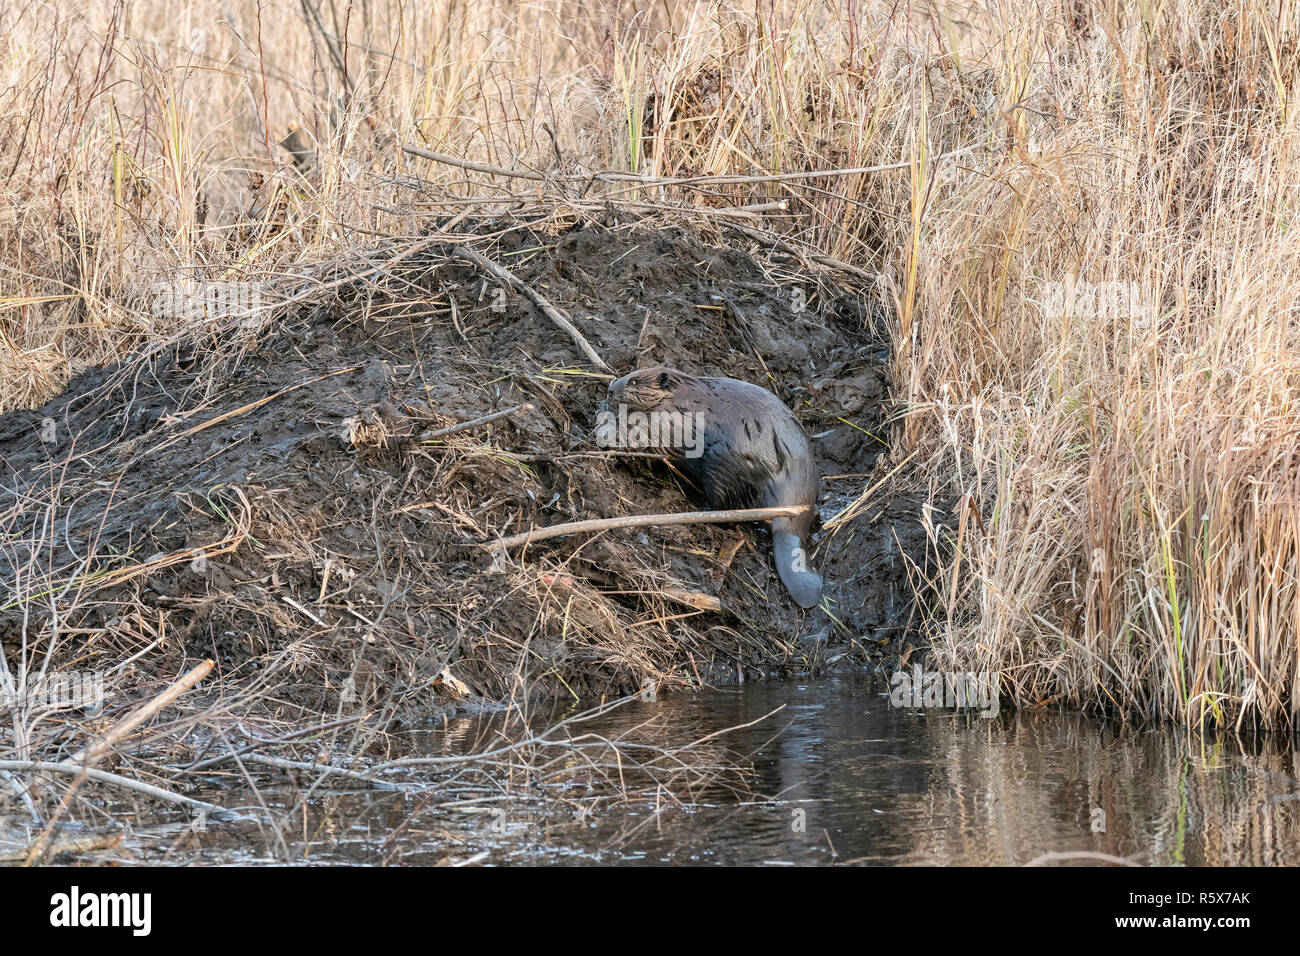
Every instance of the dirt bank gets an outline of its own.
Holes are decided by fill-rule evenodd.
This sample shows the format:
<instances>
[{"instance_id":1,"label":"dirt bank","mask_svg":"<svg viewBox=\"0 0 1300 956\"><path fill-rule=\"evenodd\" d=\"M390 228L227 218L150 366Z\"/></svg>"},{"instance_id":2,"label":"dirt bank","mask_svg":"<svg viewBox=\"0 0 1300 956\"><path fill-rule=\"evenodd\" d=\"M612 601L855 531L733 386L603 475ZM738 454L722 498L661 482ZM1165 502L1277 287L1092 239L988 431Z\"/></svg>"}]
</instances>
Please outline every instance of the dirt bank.
<instances>
[{"instance_id":1,"label":"dirt bank","mask_svg":"<svg viewBox=\"0 0 1300 956\"><path fill-rule=\"evenodd\" d=\"M148 647L138 666L175 674L192 658L213 657L225 682L258 678L268 705L289 718L400 699L425 705L448 672L484 701L526 693L599 697L643 686L750 677L865 658L901 633L911 610L906 561L924 562L918 498L881 497L853 523L815 536L814 563L826 577L829 608L802 613L783 591L771 563L765 528L720 526L633 529L540 542L496 572L479 541L560 521L689 508L693 492L660 461L601 453L589 440L593 412L608 382L527 298L505 289L440 244L360 282L345 282L252 336L218 330L81 377L46 407L0 418L7 587L0 631L12 656L23 633L48 637L57 612L59 654L84 666L110 666ZM568 314L617 374L654 362L762 383L794 409L811 436L825 481L820 510L826 520L861 493L888 434L888 312L864 295L838 292L785 257L712 246L684 232L584 223L556 234L483 223L474 245ZM526 404L532 408L440 440L416 441L418 433ZM700 611L669 596L674 591L717 595L722 611Z\"/></svg>"}]
</instances>

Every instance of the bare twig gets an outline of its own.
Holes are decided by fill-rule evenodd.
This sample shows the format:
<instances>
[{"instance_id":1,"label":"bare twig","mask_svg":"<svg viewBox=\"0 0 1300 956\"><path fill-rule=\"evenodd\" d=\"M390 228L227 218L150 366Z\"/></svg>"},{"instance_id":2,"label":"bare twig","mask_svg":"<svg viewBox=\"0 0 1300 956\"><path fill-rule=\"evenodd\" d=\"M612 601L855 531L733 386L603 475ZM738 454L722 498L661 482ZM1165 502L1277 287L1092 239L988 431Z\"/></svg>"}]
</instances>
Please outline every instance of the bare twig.
<instances>
[{"instance_id":1,"label":"bare twig","mask_svg":"<svg viewBox=\"0 0 1300 956\"><path fill-rule=\"evenodd\" d=\"M841 260L798 246L772 235L746 227L734 222L728 222L725 227L782 252L856 277L870 283L875 283L878 275Z\"/></svg>"},{"instance_id":2,"label":"bare twig","mask_svg":"<svg viewBox=\"0 0 1300 956\"><path fill-rule=\"evenodd\" d=\"M608 372L611 368L601 359L578 329L572 323L569 319L542 296L507 270L466 246L460 246L457 250L458 255L525 295L553 322L568 334L595 366Z\"/></svg>"},{"instance_id":3,"label":"bare twig","mask_svg":"<svg viewBox=\"0 0 1300 956\"><path fill-rule=\"evenodd\" d=\"M213 660L208 659L187 673L160 694L141 707L115 726L102 738L74 755L69 762L73 764L92 763L130 733L203 679L215 666Z\"/></svg>"},{"instance_id":4,"label":"bare twig","mask_svg":"<svg viewBox=\"0 0 1300 956\"><path fill-rule=\"evenodd\" d=\"M288 770L294 770L308 773L339 776L355 781L373 789L393 791L399 789L397 785L371 777L359 772L329 765L290 760L261 754L245 754L242 759L247 762ZM235 759L237 755L232 753L226 759Z\"/></svg>"},{"instance_id":5,"label":"bare twig","mask_svg":"<svg viewBox=\"0 0 1300 956\"><path fill-rule=\"evenodd\" d=\"M702 592L684 591L673 589L667 589L661 592L665 597L688 606L703 610L716 612L721 611L722 607L721 599L715 595Z\"/></svg>"},{"instance_id":6,"label":"bare twig","mask_svg":"<svg viewBox=\"0 0 1300 956\"><path fill-rule=\"evenodd\" d=\"M12 760L0 760L0 769L18 772L39 772L63 774L84 774L91 779L144 794L160 800L194 808L215 816L228 815L232 812L221 807L191 798L156 786L91 767L85 767L63 762Z\"/></svg>"},{"instance_id":7,"label":"bare twig","mask_svg":"<svg viewBox=\"0 0 1300 956\"><path fill-rule=\"evenodd\" d=\"M438 429L396 439L399 443L410 443L426 441L444 437L468 429L492 423L499 420L533 408L532 403L524 403L501 411Z\"/></svg>"},{"instance_id":8,"label":"bare twig","mask_svg":"<svg viewBox=\"0 0 1300 956\"><path fill-rule=\"evenodd\" d=\"M113 727L103 738L84 748L67 761L58 763L34 761L0 761L0 770L41 770L74 774L75 778L64 794L46 826L28 852L26 864L31 865L42 859L54 834L59 819L70 804L81 783L88 778L135 790L167 801L195 807L210 812L220 812L220 808L161 788L95 769L94 763L131 732L200 681L215 665L209 658L193 669L161 693Z\"/></svg>"},{"instance_id":9,"label":"bare twig","mask_svg":"<svg viewBox=\"0 0 1300 956\"><path fill-rule=\"evenodd\" d=\"M198 761L184 768L183 772L197 772L207 767L250 753L263 746L284 744L300 738L358 723L362 718L358 716L351 716L304 728L270 739L257 739L253 742L236 750Z\"/></svg>"},{"instance_id":10,"label":"bare twig","mask_svg":"<svg viewBox=\"0 0 1300 956\"><path fill-rule=\"evenodd\" d=\"M777 517L796 515L806 510L806 506L781 506L764 508L623 516L617 518L591 519L549 526L510 536L487 544L490 549L502 550L528 543L570 534L643 526L662 526L703 523L720 523L765 520Z\"/></svg>"},{"instance_id":11,"label":"bare twig","mask_svg":"<svg viewBox=\"0 0 1300 956\"><path fill-rule=\"evenodd\" d=\"M51 858L65 853L80 853L113 848L120 844L125 831L104 834L94 834L82 837L60 840L48 848L48 854ZM0 863L10 863L25 860L29 851L23 850L0 853Z\"/></svg>"},{"instance_id":12,"label":"bare twig","mask_svg":"<svg viewBox=\"0 0 1300 956\"><path fill-rule=\"evenodd\" d=\"M316 377L281 389L272 394L227 412L223 413L190 428L161 442L144 452L143 456L150 456L176 443L210 427L253 410L274 400L288 393L326 379L354 371L361 366L351 366Z\"/></svg>"},{"instance_id":13,"label":"bare twig","mask_svg":"<svg viewBox=\"0 0 1300 956\"><path fill-rule=\"evenodd\" d=\"M832 530L851 521L865 510L866 505L873 494L912 460L917 455L917 451L913 451L901 461L885 475L868 487L851 503L830 519L822 523L825 529Z\"/></svg>"},{"instance_id":14,"label":"bare twig","mask_svg":"<svg viewBox=\"0 0 1300 956\"><path fill-rule=\"evenodd\" d=\"M401 148L407 153L448 165L489 174L538 181L569 182L592 180L607 182L633 183L656 186L762 184L874 173L909 169L914 164L910 161L879 165L752 175L738 174L685 177L659 177L621 171L603 171L585 175L577 174L561 177L549 177L538 172L482 164L435 152L414 145L404 144ZM976 147L971 146L941 154L931 159L936 161L969 153Z\"/></svg>"},{"instance_id":15,"label":"bare twig","mask_svg":"<svg viewBox=\"0 0 1300 956\"><path fill-rule=\"evenodd\" d=\"M512 169L468 161L422 148L414 145L405 144L401 147L404 152L440 163L487 174L538 181L544 181L550 178L543 174L526 170Z\"/></svg>"}]
</instances>

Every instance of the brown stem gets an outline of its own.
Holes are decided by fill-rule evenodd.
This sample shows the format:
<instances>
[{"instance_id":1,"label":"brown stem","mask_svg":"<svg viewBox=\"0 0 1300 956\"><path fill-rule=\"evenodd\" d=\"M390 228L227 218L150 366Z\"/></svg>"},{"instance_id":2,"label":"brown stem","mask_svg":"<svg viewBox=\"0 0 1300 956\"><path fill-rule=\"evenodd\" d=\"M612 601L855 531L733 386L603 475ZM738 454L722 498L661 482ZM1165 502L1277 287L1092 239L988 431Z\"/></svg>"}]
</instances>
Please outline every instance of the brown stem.
<instances>
[{"instance_id":1,"label":"brown stem","mask_svg":"<svg viewBox=\"0 0 1300 956\"><path fill-rule=\"evenodd\" d=\"M590 519L538 528L488 543L489 549L502 550L524 544L569 534L642 526L663 526L700 523L719 523L764 520L784 516L794 516L806 510L806 506L780 506L763 508L623 516L618 518Z\"/></svg>"}]
</instances>

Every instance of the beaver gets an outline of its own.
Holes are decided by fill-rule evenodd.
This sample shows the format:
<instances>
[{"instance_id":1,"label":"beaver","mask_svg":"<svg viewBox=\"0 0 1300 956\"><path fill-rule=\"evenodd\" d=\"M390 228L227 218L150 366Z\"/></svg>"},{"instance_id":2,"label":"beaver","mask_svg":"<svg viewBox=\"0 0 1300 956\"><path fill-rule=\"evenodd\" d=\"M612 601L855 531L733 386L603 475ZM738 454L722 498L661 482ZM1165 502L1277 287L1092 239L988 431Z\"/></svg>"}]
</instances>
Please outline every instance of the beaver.
<instances>
[{"instance_id":1,"label":"beaver","mask_svg":"<svg viewBox=\"0 0 1300 956\"><path fill-rule=\"evenodd\" d=\"M712 510L801 505L807 510L795 516L781 516L772 520L774 556L779 577L790 594L803 609L819 604L823 580L808 564L806 547L821 480L809 440L795 416L775 395L760 386L730 378L697 377L672 368L659 366L638 370L612 382L597 415L596 440L604 447L611 446L619 423L629 430L623 440L633 446L658 448L671 454L687 477L702 491L707 505Z\"/></svg>"}]
</instances>

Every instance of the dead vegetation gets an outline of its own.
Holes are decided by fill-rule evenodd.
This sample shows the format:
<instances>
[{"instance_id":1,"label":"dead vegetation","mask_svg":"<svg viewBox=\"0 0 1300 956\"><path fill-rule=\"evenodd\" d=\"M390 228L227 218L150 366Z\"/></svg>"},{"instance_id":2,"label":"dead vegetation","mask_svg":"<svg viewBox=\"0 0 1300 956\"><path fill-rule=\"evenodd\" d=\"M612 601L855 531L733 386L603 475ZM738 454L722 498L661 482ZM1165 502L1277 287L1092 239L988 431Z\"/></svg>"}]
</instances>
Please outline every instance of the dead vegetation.
<instances>
[{"instance_id":1,"label":"dead vegetation","mask_svg":"<svg viewBox=\"0 0 1300 956\"><path fill-rule=\"evenodd\" d=\"M426 704L453 678L488 700L534 693L590 697L707 678L707 664L752 671L818 660L799 639L803 623L772 612L761 536L631 531L531 548L495 573L479 544L534 524L683 509L687 491L652 464L595 457L580 441L605 366L623 371L649 358L773 386L818 437L824 472L838 475L828 497L820 559L844 588L804 636L862 645L898 637L920 592L937 665L952 671L999 671L1015 704L1061 704L1205 723L1293 727L1299 696L1293 17L1249 0L1229 7L1186 0L1153 11L1130 5L447 3L420 14L390 3L77 6L51 18L0 6L0 430L11 477L6 483L3 606L9 692L35 673L84 662L136 683L120 700L138 703L202 659L288 720L322 720L349 705ZM258 289L262 302L232 322L199 308L158 308L180 281ZM58 751L53 727L12 709L16 760ZM912 529L924 513L930 566Z\"/></svg>"},{"instance_id":2,"label":"dead vegetation","mask_svg":"<svg viewBox=\"0 0 1300 956\"><path fill-rule=\"evenodd\" d=\"M884 555L882 567L845 575L833 613L805 616L785 600L761 535L713 523L666 520L629 527L628 514L686 511L692 490L650 455L601 452L588 435L609 376L570 364L581 349L530 295L504 299L479 257L511 262L516 282L547 290L551 309L583 310L590 341L620 369L651 353L701 368L749 367L748 377L793 389L809 427L840 435L824 449L828 489L847 503L882 446L883 409L859 399L860 429L842 424L843 395L884 389L885 366L859 357L875 333L862 322L863 301L813 282L799 314L764 268L790 268L784 255L765 261L660 225L563 218L548 210L530 221L475 222L347 265L326 263L321 279L266 289L270 309L232 316L203 335L185 335L80 378L44 408L8 415L0 444L15 481L3 516L15 592L1 612L14 720L27 726L8 773L76 775L35 754L69 760L43 722L61 710L38 706L50 679L76 665L113 677L104 727L114 727L155 694L157 679L212 661L207 693L192 691L192 717L166 732L210 737L206 746L232 749L230 722L288 721L291 727L320 726L358 714L369 738L455 710L502 706L528 713L537 700L599 701L823 665L833 626L852 636L845 662L905 633L908 559L920 561L924 538L910 506L897 506L891 520L826 539L821 549L828 565L859 569ZM329 777L370 776L362 750L318 762ZM793 355L772 345L792 321L801 326L810 351ZM610 516L588 534L552 535L547 527L594 515ZM79 783L59 794L58 783L35 811L58 820ZM257 751L248 762L288 770L312 761ZM88 776L103 786L129 785L94 766ZM730 330L744 331L751 354L733 351ZM899 598L891 607L876 600L883 580ZM213 810L178 792L174 801L207 814ZM813 349L834 361L820 369L808 362ZM486 251L461 256L469 241Z\"/></svg>"}]
</instances>

